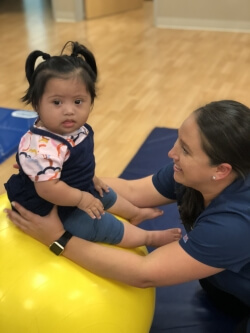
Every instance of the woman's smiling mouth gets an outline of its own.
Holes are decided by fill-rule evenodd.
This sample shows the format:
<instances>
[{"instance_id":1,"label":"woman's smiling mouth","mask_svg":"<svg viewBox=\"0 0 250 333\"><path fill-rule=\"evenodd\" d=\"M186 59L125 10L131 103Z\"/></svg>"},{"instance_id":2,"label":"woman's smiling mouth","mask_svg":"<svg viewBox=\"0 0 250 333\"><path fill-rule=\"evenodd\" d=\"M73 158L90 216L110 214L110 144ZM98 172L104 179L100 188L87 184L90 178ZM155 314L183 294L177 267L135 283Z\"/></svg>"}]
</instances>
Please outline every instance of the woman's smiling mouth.
<instances>
[{"instance_id":1,"label":"woman's smiling mouth","mask_svg":"<svg viewBox=\"0 0 250 333\"><path fill-rule=\"evenodd\" d=\"M173 167L175 172L179 172L183 170L175 164L174 165Z\"/></svg>"}]
</instances>

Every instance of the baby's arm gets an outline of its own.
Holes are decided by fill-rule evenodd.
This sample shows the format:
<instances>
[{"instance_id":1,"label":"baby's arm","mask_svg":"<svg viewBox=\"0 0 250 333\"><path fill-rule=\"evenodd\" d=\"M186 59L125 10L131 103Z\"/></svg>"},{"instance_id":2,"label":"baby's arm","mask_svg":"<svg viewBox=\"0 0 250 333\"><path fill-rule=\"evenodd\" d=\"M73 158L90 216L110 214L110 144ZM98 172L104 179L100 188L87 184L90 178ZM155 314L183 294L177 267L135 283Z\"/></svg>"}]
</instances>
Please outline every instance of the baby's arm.
<instances>
[{"instance_id":1,"label":"baby's arm","mask_svg":"<svg viewBox=\"0 0 250 333\"><path fill-rule=\"evenodd\" d=\"M99 219L104 212L103 206L100 200L96 198L91 194L69 186L65 182L58 180L51 180L47 181L35 182L35 188L39 196L48 201L56 205L61 206L76 206L80 209L84 211L92 218L97 218Z\"/></svg>"},{"instance_id":2,"label":"baby's arm","mask_svg":"<svg viewBox=\"0 0 250 333\"><path fill-rule=\"evenodd\" d=\"M99 178L95 176L93 178L94 187L97 192L98 192L101 197L103 197L103 191L108 193L109 191L109 186L105 183Z\"/></svg>"}]
</instances>

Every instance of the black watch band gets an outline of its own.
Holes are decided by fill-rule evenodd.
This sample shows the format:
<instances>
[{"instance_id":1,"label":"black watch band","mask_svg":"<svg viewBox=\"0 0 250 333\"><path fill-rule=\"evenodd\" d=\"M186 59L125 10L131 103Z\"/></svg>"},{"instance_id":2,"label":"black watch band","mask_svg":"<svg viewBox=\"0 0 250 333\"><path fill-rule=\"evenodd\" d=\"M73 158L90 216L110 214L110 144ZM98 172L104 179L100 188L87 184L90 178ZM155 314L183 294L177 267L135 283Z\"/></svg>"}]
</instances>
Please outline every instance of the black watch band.
<instances>
[{"instance_id":1,"label":"black watch band","mask_svg":"<svg viewBox=\"0 0 250 333\"><path fill-rule=\"evenodd\" d=\"M71 238L72 236L71 232L65 231L63 235L57 240L52 243L49 247L52 252L57 255L59 255L63 252L66 245Z\"/></svg>"}]
</instances>

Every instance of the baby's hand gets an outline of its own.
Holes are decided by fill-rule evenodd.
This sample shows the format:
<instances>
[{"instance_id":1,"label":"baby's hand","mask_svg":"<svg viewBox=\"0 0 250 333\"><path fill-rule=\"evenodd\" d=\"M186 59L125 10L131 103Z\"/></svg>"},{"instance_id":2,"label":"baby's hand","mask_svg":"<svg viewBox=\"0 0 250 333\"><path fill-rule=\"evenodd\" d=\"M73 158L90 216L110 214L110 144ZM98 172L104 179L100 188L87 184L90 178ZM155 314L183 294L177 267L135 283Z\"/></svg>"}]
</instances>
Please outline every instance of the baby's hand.
<instances>
[{"instance_id":1,"label":"baby's hand","mask_svg":"<svg viewBox=\"0 0 250 333\"><path fill-rule=\"evenodd\" d=\"M82 190L82 197L78 205L76 206L80 209L86 212L91 218L96 219L94 218L100 219L102 214L104 214L104 209L103 205L100 200L96 198L91 194L87 192L83 192Z\"/></svg>"},{"instance_id":2,"label":"baby's hand","mask_svg":"<svg viewBox=\"0 0 250 333\"><path fill-rule=\"evenodd\" d=\"M109 188L107 184L105 184L102 180L95 176L94 176L93 180L94 184L94 187L97 192L98 192L101 197L103 197L103 191L105 192L109 192Z\"/></svg>"}]
</instances>

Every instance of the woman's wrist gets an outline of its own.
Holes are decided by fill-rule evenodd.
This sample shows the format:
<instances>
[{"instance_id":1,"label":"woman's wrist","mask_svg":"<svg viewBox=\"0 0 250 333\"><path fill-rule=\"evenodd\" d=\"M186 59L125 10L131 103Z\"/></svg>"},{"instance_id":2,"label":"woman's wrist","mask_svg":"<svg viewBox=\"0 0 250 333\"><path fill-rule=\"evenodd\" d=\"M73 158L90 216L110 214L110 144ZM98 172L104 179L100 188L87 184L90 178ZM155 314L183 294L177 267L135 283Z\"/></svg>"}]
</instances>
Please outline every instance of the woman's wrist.
<instances>
[{"instance_id":1,"label":"woman's wrist","mask_svg":"<svg viewBox=\"0 0 250 333\"><path fill-rule=\"evenodd\" d=\"M58 239L51 244L50 244L49 248L53 253L57 255L61 255L63 253L66 246L68 242L71 238L73 236L70 232L66 231L58 238Z\"/></svg>"}]
</instances>

